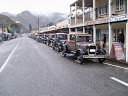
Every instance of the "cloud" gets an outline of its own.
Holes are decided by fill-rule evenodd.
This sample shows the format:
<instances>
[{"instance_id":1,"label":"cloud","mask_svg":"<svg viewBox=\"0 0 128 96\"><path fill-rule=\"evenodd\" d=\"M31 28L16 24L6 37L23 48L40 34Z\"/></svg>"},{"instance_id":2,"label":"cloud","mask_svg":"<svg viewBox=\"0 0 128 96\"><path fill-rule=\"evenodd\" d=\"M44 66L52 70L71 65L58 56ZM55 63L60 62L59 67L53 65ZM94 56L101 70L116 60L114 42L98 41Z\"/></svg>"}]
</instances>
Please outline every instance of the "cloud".
<instances>
[{"instance_id":1,"label":"cloud","mask_svg":"<svg viewBox=\"0 0 128 96\"><path fill-rule=\"evenodd\" d=\"M5 12L14 13L12 14L17 14L25 10L28 10L32 12L40 14L44 13L45 14L49 14L53 12L69 13L69 5L75 1L77 0L1 0L0 3L0 7L1 11Z\"/></svg>"}]
</instances>

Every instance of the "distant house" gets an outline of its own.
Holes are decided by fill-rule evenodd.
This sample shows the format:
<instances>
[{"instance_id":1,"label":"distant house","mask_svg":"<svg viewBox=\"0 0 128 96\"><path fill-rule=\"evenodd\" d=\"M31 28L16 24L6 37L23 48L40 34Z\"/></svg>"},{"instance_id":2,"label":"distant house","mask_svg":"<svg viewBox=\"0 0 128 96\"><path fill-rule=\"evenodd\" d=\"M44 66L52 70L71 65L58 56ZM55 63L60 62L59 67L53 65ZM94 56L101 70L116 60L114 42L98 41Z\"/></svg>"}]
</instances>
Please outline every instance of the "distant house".
<instances>
[{"instance_id":1,"label":"distant house","mask_svg":"<svg viewBox=\"0 0 128 96\"><path fill-rule=\"evenodd\" d=\"M3 32L7 32L7 28L3 28ZM0 33L2 33L2 28L0 28Z\"/></svg>"}]
</instances>

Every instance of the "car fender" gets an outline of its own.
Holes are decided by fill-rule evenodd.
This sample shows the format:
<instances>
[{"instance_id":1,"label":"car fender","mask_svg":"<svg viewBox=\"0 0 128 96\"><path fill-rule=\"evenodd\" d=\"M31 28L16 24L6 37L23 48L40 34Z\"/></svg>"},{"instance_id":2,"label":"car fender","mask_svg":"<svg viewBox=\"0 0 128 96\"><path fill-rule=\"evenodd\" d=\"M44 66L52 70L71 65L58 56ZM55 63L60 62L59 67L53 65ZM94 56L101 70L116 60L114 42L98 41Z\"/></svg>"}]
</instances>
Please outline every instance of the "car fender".
<instances>
[{"instance_id":1,"label":"car fender","mask_svg":"<svg viewBox=\"0 0 128 96\"><path fill-rule=\"evenodd\" d=\"M97 49L98 54L102 53L104 56L106 53L106 51L102 48L98 50Z\"/></svg>"},{"instance_id":2,"label":"car fender","mask_svg":"<svg viewBox=\"0 0 128 96\"><path fill-rule=\"evenodd\" d=\"M100 50L105 56L106 52L102 47Z\"/></svg>"},{"instance_id":3,"label":"car fender","mask_svg":"<svg viewBox=\"0 0 128 96\"><path fill-rule=\"evenodd\" d=\"M76 56L78 52L81 52L84 56L85 52L83 49L82 49L78 49L76 53Z\"/></svg>"},{"instance_id":4,"label":"car fender","mask_svg":"<svg viewBox=\"0 0 128 96\"><path fill-rule=\"evenodd\" d=\"M68 50L67 45L63 44L63 49L66 53Z\"/></svg>"}]
</instances>

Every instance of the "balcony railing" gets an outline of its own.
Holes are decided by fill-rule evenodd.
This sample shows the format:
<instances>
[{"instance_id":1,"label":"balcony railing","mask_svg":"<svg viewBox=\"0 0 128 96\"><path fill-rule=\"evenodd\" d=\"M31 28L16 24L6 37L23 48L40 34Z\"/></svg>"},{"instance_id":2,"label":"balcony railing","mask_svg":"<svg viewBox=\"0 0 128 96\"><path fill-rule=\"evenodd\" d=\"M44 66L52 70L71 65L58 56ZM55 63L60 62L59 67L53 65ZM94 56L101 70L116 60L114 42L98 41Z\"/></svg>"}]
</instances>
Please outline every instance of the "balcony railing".
<instances>
[{"instance_id":1,"label":"balcony railing","mask_svg":"<svg viewBox=\"0 0 128 96\"><path fill-rule=\"evenodd\" d=\"M112 16L124 14L126 13L126 4L125 0L112 0L111 7L112 5ZM103 18L108 17L109 12L109 8L108 3L103 3L97 6L95 12L96 10L96 18L98 19L99 18ZM118 3L118 1L119 1L119 2Z\"/></svg>"},{"instance_id":2,"label":"balcony railing","mask_svg":"<svg viewBox=\"0 0 128 96\"><path fill-rule=\"evenodd\" d=\"M85 19L92 19L93 17L92 18L93 11L87 11L89 12L85 12ZM81 15L77 15L77 19L83 19L83 14L79 14ZM72 19L75 19L75 16L72 16Z\"/></svg>"},{"instance_id":3,"label":"balcony railing","mask_svg":"<svg viewBox=\"0 0 128 96\"><path fill-rule=\"evenodd\" d=\"M111 6L112 8L111 12L112 10L112 16L116 16L119 15L126 14L127 5L126 0L112 0ZM95 10L96 14L96 19L102 18L106 18L109 17L109 9L108 2L104 3L102 3L98 5L97 4ZM87 11L86 9L87 12L85 12L85 16L84 19L85 17L85 22L90 21L93 19L93 10L91 9ZM78 21L77 23L82 23L83 21L83 14L82 13L79 15L77 15L77 20L78 18L77 22ZM76 17L72 16L72 21L75 22L75 18Z\"/></svg>"}]
</instances>

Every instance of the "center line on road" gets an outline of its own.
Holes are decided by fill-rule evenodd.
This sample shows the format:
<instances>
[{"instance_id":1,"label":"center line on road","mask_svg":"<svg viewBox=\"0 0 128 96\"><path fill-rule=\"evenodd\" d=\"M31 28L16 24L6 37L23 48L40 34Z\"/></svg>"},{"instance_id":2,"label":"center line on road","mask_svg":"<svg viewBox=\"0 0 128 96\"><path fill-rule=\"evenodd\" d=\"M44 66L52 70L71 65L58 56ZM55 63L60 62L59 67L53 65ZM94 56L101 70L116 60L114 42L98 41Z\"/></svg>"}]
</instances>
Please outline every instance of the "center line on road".
<instances>
[{"instance_id":1,"label":"center line on road","mask_svg":"<svg viewBox=\"0 0 128 96\"><path fill-rule=\"evenodd\" d=\"M114 77L110 77L111 79L115 81L124 85L128 87L128 83L125 82L118 79Z\"/></svg>"},{"instance_id":2,"label":"center line on road","mask_svg":"<svg viewBox=\"0 0 128 96\"><path fill-rule=\"evenodd\" d=\"M20 40L16 46L11 53L3 65L0 70L1 73L2 71L6 65L12 55L20 43L22 41Z\"/></svg>"},{"instance_id":3,"label":"center line on road","mask_svg":"<svg viewBox=\"0 0 128 96\"><path fill-rule=\"evenodd\" d=\"M111 64L107 63L103 63L106 65L107 65L119 68L123 69L128 70L128 68L123 67Z\"/></svg>"}]
</instances>

